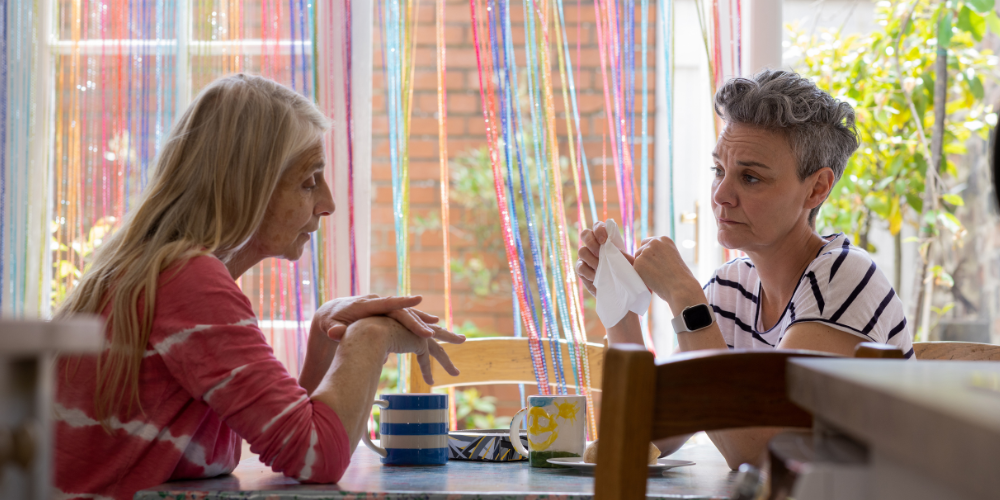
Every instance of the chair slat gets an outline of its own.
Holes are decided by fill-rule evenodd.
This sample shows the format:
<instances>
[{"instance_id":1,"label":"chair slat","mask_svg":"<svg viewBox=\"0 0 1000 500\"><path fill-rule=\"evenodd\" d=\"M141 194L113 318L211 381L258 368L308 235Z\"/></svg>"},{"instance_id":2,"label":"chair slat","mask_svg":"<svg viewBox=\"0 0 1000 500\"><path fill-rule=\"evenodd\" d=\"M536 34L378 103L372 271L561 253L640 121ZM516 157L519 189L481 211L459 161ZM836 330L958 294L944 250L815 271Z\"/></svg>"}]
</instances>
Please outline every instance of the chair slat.
<instances>
[{"instance_id":1,"label":"chair slat","mask_svg":"<svg viewBox=\"0 0 1000 500\"><path fill-rule=\"evenodd\" d=\"M862 342L857 345L855 349L855 358L897 359L906 359L901 349L891 345L873 342Z\"/></svg>"},{"instance_id":2,"label":"chair slat","mask_svg":"<svg viewBox=\"0 0 1000 500\"><path fill-rule=\"evenodd\" d=\"M432 375L435 382L434 387L450 387L483 384L536 384L532 362L527 338L500 337L496 338L469 339L462 344L440 344L462 374L454 377L446 373L437 362L432 362ZM604 360L604 345L595 343L586 343L589 361L591 390L601 391ZM414 355L410 355L409 388L412 393L430 392L431 387L424 382ZM568 387L576 388L576 377L573 372L570 355L570 344L561 340L563 373ZM556 385L555 371L551 361L551 343L543 342L550 385Z\"/></svg>"},{"instance_id":3,"label":"chair slat","mask_svg":"<svg viewBox=\"0 0 1000 500\"><path fill-rule=\"evenodd\" d=\"M790 401L787 396L785 375L787 360L793 357L829 357L829 354L812 351L777 350L773 351L721 350L717 351L698 351L671 359L657 366L656 401L652 436L654 440L701 431L764 426L809 427L813 424L811 415Z\"/></svg>"},{"instance_id":4,"label":"chair slat","mask_svg":"<svg viewBox=\"0 0 1000 500\"><path fill-rule=\"evenodd\" d=\"M1000 346L991 344L962 342L913 342L914 354L918 360L955 360L978 361L1000 361Z\"/></svg>"}]
</instances>

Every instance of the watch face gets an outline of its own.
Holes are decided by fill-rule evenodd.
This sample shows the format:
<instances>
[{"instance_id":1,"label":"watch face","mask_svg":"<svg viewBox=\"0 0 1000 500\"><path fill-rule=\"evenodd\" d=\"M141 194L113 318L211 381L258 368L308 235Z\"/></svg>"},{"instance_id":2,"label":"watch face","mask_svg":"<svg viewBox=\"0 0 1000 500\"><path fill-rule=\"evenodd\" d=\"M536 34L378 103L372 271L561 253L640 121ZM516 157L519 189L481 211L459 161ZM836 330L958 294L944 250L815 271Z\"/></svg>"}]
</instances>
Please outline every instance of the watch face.
<instances>
[{"instance_id":1,"label":"watch face","mask_svg":"<svg viewBox=\"0 0 1000 500\"><path fill-rule=\"evenodd\" d=\"M713 322L711 311L705 303L683 310L683 317L687 328L692 331L707 327Z\"/></svg>"}]
</instances>

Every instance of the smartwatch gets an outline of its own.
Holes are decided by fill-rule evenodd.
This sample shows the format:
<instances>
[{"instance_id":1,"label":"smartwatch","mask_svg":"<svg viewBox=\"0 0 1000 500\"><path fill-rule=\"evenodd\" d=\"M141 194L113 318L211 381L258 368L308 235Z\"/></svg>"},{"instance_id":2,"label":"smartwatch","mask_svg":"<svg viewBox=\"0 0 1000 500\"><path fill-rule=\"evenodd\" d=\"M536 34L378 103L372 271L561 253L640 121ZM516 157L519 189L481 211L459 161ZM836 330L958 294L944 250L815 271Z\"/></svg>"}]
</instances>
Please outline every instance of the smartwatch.
<instances>
[{"instance_id":1,"label":"smartwatch","mask_svg":"<svg viewBox=\"0 0 1000 500\"><path fill-rule=\"evenodd\" d=\"M715 321L715 316L710 307L706 304L698 304L684 309L679 316L673 318L671 322L673 328L676 333L689 332L700 330L709 326Z\"/></svg>"}]
</instances>

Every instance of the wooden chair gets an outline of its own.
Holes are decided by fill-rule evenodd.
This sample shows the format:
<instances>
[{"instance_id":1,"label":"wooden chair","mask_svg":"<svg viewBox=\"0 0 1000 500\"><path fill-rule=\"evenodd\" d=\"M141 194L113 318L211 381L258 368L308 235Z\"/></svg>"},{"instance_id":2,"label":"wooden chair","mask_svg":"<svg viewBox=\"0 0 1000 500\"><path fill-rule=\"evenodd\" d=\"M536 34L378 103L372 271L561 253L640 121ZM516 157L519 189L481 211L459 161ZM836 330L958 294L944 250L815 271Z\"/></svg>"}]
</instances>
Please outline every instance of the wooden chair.
<instances>
[{"instance_id":1,"label":"wooden chair","mask_svg":"<svg viewBox=\"0 0 1000 500\"><path fill-rule=\"evenodd\" d=\"M432 375L435 382L434 387L452 387L485 384L535 384L536 382L527 338L500 337L494 338L469 339L462 344L441 344L453 363L462 373L455 377L446 373L437 362L432 362ZM586 346L589 362L592 390L600 391L603 373L605 345L587 342ZM430 393L431 387L424 380L414 355L410 355L408 379L409 393ZM563 373L568 386L576 388L576 380L570 359L569 342L559 341L562 352ZM547 363L549 385L556 385L555 370L551 363L550 341L542 341Z\"/></svg>"},{"instance_id":2,"label":"wooden chair","mask_svg":"<svg viewBox=\"0 0 1000 500\"><path fill-rule=\"evenodd\" d=\"M954 360L977 361L1000 361L1000 346L991 344L960 342L914 342L913 347L915 357L919 360Z\"/></svg>"},{"instance_id":3,"label":"wooden chair","mask_svg":"<svg viewBox=\"0 0 1000 500\"><path fill-rule=\"evenodd\" d=\"M855 349L855 358L894 359L905 359L904 353L899 348L886 344L871 342L862 342L857 345Z\"/></svg>"},{"instance_id":4,"label":"wooden chair","mask_svg":"<svg viewBox=\"0 0 1000 500\"><path fill-rule=\"evenodd\" d=\"M647 473L645 452L650 441L701 431L748 427L769 426L809 428L813 425L811 415L791 402L787 396L785 375L787 360L793 357L833 357L828 354L812 351L775 350L771 351L720 350L686 353L656 365L652 354L639 345L611 346L607 351L603 398L599 432L601 442L595 481L595 498L632 500L645 499Z\"/></svg>"}]
</instances>

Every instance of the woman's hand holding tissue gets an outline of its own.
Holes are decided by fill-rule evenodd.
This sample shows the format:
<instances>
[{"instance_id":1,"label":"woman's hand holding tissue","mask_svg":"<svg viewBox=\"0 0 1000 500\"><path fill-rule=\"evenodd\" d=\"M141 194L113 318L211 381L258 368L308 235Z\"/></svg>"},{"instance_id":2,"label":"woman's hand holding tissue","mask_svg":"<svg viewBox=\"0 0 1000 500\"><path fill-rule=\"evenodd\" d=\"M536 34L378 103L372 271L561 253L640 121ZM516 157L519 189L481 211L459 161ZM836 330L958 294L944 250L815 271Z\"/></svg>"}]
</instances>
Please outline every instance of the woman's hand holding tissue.
<instances>
[{"instance_id":1,"label":"woman's hand holding tissue","mask_svg":"<svg viewBox=\"0 0 1000 500\"><path fill-rule=\"evenodd\" d=\"M596 297L597 292L593 282L595 278L599 262L600 247L607 241L608 237L607 227L605 222L597 222L593 229L586 229L581 232L580 238L581 246L578 251L578 260L576 264L576 271L582 282L589 292ZM623 251L622 254L631 265L635 259Z\"/></svg>"},{"instance_id":2,"label":"woman's hand holding tissue","mask_svg":"<svg viewBox=\"0 0 1000 500\"><path fill-rule=\"evenodd\" d=\"M652 293L633 268L632 259L626 258L625 244L614 220L610 219L602 226L598 225L593 240L599 242L605 231L607 236L596 253L596 267L591 278L590 273L595 255L593 250L588 246L579 252L592 261L588 263L581 258L586 267L578 265L586 275L585 279L591 283L596 300L596 313L607 329L617 325L630 313L644 315L648 310ZM588 234L587 240L591 240Z\"/></svg>"},{"instance_id":3,"label":"woman's hand holding tissue","mask_svg":"<svg viewBox=\"0 0 1000 500\"><path fill-rule=\"evenodd\" d=\"M669 237L663 236L644 239L634 257L624 252L621 253L633 267L650 290L669 304L672 310L680 310L691 305L705 302L705 296L700 285L682 258L675 244ZM608 239L607 226L605 222L597 222L592 230L588 229L581 232L576 271L583 284L592 295L597 296L594 280L599 263L600 248Z\"/></svg>"}]
</instances>

